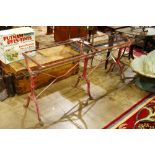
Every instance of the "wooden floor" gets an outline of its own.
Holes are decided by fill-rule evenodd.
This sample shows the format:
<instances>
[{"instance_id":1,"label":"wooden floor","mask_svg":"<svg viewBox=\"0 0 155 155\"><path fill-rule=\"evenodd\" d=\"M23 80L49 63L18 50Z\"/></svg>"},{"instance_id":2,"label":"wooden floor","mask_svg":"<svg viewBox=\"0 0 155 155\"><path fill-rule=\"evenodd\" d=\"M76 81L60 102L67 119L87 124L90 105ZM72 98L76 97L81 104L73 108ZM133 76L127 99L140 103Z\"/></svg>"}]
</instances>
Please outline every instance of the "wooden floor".
<instances>
[{"instance_id":1,"label":"wooden floor","mask_svg":"<svg viewBox=\"0 0 155 155\"><path fill-rule=\"evenodd\" d=\"M98 129L102 127L129 108L139 100L149 93L141 90L134 85L134 83L126 81L125 83L122 82L116 68L115 72L108 73L104 70L104 66L102 66L90 75L91 85L91 90L92 96L96 99L87 101L88 97L86 93L86 85L84 81L80 82L79 86L76 88L72 87L75 83L77 79L77 74L64 80L58 82L52 85L39 99L39 104L41 113L41 117L44 123L44 126L40 126L37 119L34 103L31 103L28 109L24 109L23 105L26 101L27 94L21 96L17 96L9 98L2 102L0 102L0 128L50 128L59 129L96 128ZM129 67L126 71L126 76L133 74ZM44 88L37 90L38 93Z\"/></svg>"}]
</instances>

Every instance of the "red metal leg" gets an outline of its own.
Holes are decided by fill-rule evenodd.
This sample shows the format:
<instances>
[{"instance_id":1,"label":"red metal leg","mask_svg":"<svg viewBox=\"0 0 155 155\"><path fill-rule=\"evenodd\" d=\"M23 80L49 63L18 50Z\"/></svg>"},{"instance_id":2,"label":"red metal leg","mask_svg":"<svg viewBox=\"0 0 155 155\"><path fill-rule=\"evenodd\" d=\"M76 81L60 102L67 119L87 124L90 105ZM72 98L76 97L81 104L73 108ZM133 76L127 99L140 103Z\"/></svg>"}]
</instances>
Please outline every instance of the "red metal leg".
<instances>
[{"instance_id":1,"label":"red metal leg","mask_svg":"<svg viewBox=\"0 0 155 155\"><path fill-rule=\"evenodd\" d=\"M122 65L122 63L120 61L122 55L122 51L123 53L125 49L123 48L124 49L120 48L118 54L117 58L115 59L114 60L110 66L109 70L108 69L108 73L110 71L113 71L114 67L117 66L118 66L118 67L120 74L121 79L124 80L124 76L125 78L123 71L124 67L120 65Z\"/></svg>"},{"instance_id":2,"label":"red metal leg","mask_svg":"<svg viewBox=\"0 0 155 155\"><path fill-rule=\"evenodd\" d=\"M87 77L87 71L88 63L88 59L89 58L85 57L84 62L84 67L82 76L85 81L86 81L87 85L87 92L91 100L92 99L94 98L91 96L90 89L90 82Z\"/></svg>"},{"instance_id":3,"label":"red metal leg","mask_svg":"<svg viewBox=\"0 0 155 155\"><path fill-rule=\"evenodd\" d=\"M86 77L85 81L86 79L87 87L87 92L89 96L89 99L93 99L92 95L91 97L90 88L90 82Z\"/></svg>"},{"instance_id":4,"label":"red metal leg","mask_svg":"<svg viewBox=\"0 0 155 155\"><path fill-rule=\"evenodd\" d=\"M26 109L28 107L31 100L35 103L37 115L39 121L42 126L43 124L40 117L40 112L36 97L35 88L35 76L37 75L32 74L31 68L29 67L27 58L25 58L26 65L29 73L30 75L30 91L31 91L27 99L27 104L25 105Z\"/></svg>"},{"instance_id":5,"label":"red metal leg","mask_svg":"<svg viewBox=\"0 0 155 155\"><path fill-rule=\"evenodd\" d=\"M90 82L88 78L87 77L87 72L88 62L89 58L85 57L84 60L84 65L82 75L79 76L76 83L74 87L76 87L80 81L81 79L81 78L86 81L87 87L87 92L90 99L93 99L92 95L91 97L90 88Z\"/></svg>"},{"instance_id":6,"label":"red metal leg","mask_svg":"<svg viewBox=\"0 0 155 155\"><path fill-rule=\"evenodd\" d=\"M40 116L40 111L36 97L35 88L35 77L33 76L29 79L31 79L31 98L35 104L37 115L39 121L42 126L42 122Z\"/></svg>"},{"instance_id":7,"label":"red metal leg","mask_svg":"<svg viewBox=\"0 0 155 155\"><path fill-rule=\"evenodd\" d=\"M120 66L122 65L120 61L122 54L123 50L124 52L126 48L122 48L124 49L120 48L119 51L118 56L116 60L116 65L118 66L120 74L122 80L124 80L124 76L123 69L125 67Z\"/></svg>"},{"instance_id":8,"label":"red metal leg","mask_svg":"<svg viewBox=\"0 0 155 155\"><path fill-rule=\"evenodd\" d=\"M87 77L87 72L88 62L89 58L86 56L85 56L84 61L84 63L82 75L79 76L75 85L75 88L77 86L81 79L85 80L87 85L87 92L90 99L93 99L90 92L90 82ZM80 44L80 53L84 55L86 54L84 53L83 48L83 44ZM94 54L93 58L92 56L91 64L92 66L94 56L96 55Z\"/></svg>"},{"instance_id":9,"label":"red metal leg","mask_svg":"<svg viewBox=\"0 0 155 155\"><path fill-rule=\"evenodd\" d=\"M39 121L41 121L40 114L40 112L37 100L35 95L33 93L33 100L35 104L36 108L37 116Z\"/></svg>"},{"instance_id":10,"label":"red metal leg","mask_svg":"<svg viewBox=\"0 0 155 155\"><path fill-rule=\"evenodd\" d=\"M27 103L25 106L26 107L28 107L30 102L30 100L32 100L34 90L35 86L34 82L35 83L34 79L35 81L35 77L30 75L30 89L31 91L29 95L28 94Z\"/></svg>"},{"instance_id":11,"label":"red metal leg","mask_svg":"<svg viewBox=\"0 0 155 155\"><path fill-rule=\"evenodd\" d=\"M28 96L27 101L27 103L23 106L27 108L28 108L30 101L30 96Z\"/></svg>"}]
</instances>

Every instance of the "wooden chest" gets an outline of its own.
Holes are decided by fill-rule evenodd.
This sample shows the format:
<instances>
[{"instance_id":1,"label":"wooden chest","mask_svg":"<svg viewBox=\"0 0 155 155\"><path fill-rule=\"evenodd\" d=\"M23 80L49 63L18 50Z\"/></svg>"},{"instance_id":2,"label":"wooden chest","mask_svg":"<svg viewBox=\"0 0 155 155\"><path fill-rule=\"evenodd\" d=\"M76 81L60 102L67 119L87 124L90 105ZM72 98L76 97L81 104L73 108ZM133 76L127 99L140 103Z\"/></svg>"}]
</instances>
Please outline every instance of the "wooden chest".
<instances>
[{"instance_id":1,"label":"wooden chest","mask_svg":"<svg viewBox=\"0 0 155 155\"><path fill-rule=\"evenodd\" d=\"M22 94L26 93L30 91L30 82L29 75L27 69L23 66L25 66L25 62L26 61L22 60L19 62L15 62L7 65L2 63L1 65L2 65L3 70L7 73L13 73L14 75L14 82L17 95L18 94ZM60 46L44 49L39 51L40 54L35 55L33 58L34 59L41 64L48 64L54 61L66 58L69 58L78 55L79 53L72 49L70 46L60 45ZM58 67L54 68L50 68L42 73L37 74L36 81L36 88L39 88L45 86L51 82L54 78L50 77L52 76L47 76L47 74L50 74L55 77L60 76L67 72L68 70L74 66L75 62L69 62L71 63L64 64ZM63 79L75 74L78 72L79 66L77 65L69 74L62 78L60 79ZM29 61L30 66L34 69L37 66L31 61Z\"/></svg>"}]
</instances>

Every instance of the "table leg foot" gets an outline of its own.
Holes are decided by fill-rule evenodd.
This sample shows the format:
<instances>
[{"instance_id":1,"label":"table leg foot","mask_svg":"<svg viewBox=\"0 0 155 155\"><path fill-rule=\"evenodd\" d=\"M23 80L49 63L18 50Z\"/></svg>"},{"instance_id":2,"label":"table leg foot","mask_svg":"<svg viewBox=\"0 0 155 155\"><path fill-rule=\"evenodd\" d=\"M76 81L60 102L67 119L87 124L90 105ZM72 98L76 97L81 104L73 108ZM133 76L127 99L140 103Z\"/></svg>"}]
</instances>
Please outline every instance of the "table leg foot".
<instances>
[{"instance_id":1,"label":"table leg foot","mask_svg":"<svg viewBox=\"0 0 155 155\"><path fill-rule=\"evenodd\" d=\"M44 122L41 120L39 120L39 124L42 126L44 126Z\"/></svg>"}]
</instances>

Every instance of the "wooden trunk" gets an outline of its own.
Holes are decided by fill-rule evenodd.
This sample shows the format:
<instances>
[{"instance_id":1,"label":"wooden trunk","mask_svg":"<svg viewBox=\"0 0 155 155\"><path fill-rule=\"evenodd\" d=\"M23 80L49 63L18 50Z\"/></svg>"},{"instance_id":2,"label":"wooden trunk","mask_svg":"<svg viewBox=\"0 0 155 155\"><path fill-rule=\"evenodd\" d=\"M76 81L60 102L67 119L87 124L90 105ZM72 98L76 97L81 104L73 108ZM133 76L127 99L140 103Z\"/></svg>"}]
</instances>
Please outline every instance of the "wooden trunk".
<instances>
[{"instance_id":1,"label":"wooden trunk","mask_svg":"<svg viewBox=\"0 0 155 155\"><path fill-rule=\"evenodd\" d=\"M30 80L28 72L25 68L25 61L23 60L19 63L20 62L15 62L7 65L2 63L1 65L2 65L3 70L7 73L13 73L14 75L14 82L17 95L18 94L22 94L26 93L30 91ZM37 55L32 58L36 60L41 64L49 64L54 61L58 60L75 56L79 54L79 53L75 51L68 46L61 45L61 46L54 47L42 50L40 50L38 51L42 54L37 54ZM71 63L64 64L55 68L50 68L42 73L37 74L37 76L35 80L36 86L36 88L39 88L45 86L51 82L54 78L51 77L46 75L49 74L56 77L65 74L70 68L74 66L75 62L69 62ZM78 71L79 66L76 66L69 74L59 80L66 78L77 73ZM29 61L31 68L35 69L36 67L36 66L33 62Z\"/></svg>"}]
</instances>

